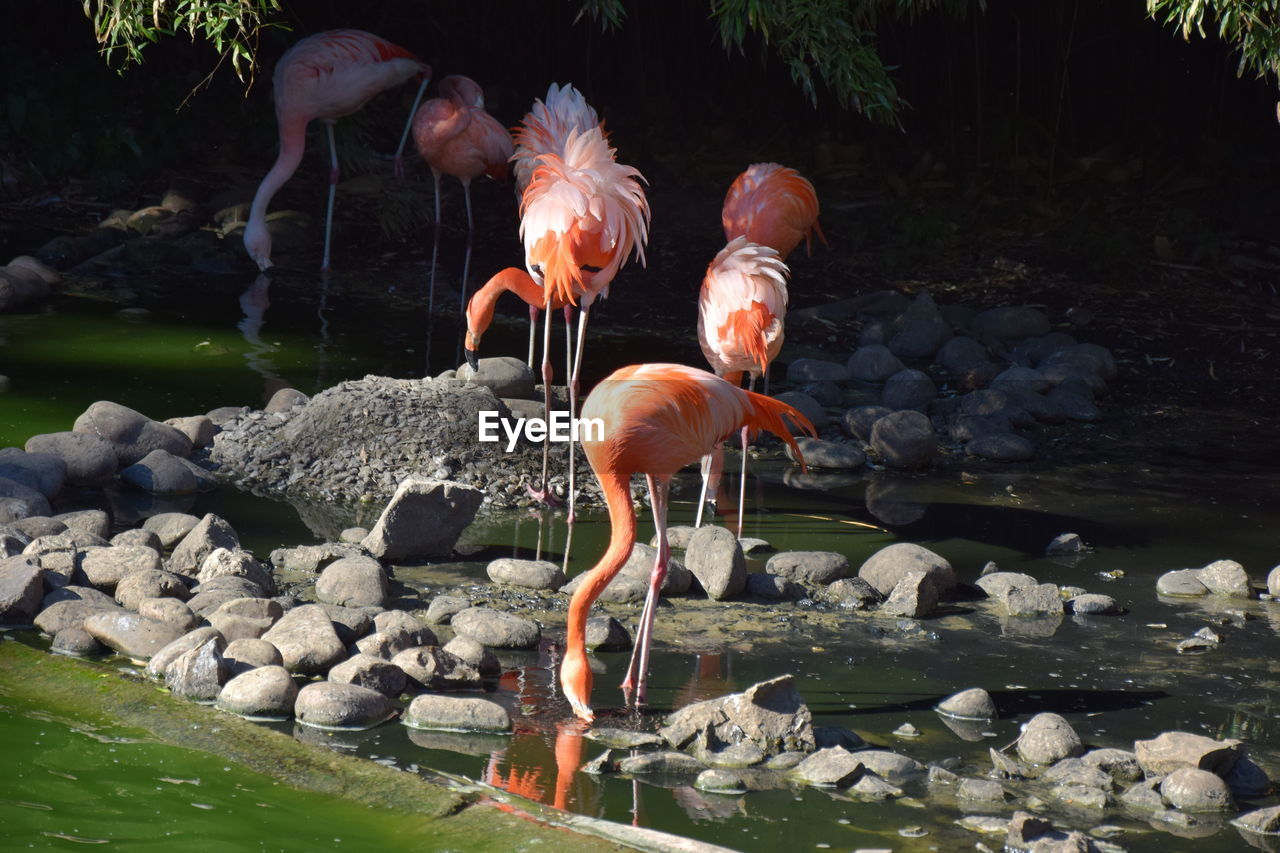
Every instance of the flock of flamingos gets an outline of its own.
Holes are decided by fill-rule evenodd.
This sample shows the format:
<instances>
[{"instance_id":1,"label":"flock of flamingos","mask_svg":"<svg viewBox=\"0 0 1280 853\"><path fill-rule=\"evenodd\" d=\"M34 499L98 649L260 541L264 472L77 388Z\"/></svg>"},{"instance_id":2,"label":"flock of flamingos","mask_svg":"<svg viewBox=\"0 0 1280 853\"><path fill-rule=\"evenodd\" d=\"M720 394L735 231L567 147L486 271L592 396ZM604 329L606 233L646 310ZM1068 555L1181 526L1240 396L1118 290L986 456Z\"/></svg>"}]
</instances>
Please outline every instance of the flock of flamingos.
<instances>
[{"instance_id":1,"label":"flock of flamingos","mask_svg":"<svg viewBox=\"0 0 1280 853\"><path fill-rule=\"evenodd\" d=\"M439 96L419 105L432 70L407 50L367 32L345 29L320 33L301 40L282 56L272 77L280 140L279 156L257 189L243 237L248 254L263 271L271 265L271 239L265 216L271 198L301 164L308 122L317 118L326 125L331 161L323 266L328 270L334 199L339 173L332 126L335 120L354 111L379 92L417 77L422 81L400 147L410 135L434 174L436 222L440 220L440 175L452 175L462 182L471 230L470 181L482 174L505 179L510 162L520 197L520 235L526 252L526 269L507 268L496 275L468 302L466 348L471 365L500 293L511 291L528 303L532 322L544 311L542 372L550 421L550 328L553 309L565 311L567 337L572 342L571 310L578 308L578 333L569 378L570 414L577 411L577 389L589 310L632 254L643 263L651 215L639 170L619 162L598 114L571 85L552 85L512 134L484 110L482 88L469 78L451 75L439 82ZM590 606L630 557L637 532L629 482L637 472L646 476L659 545L631 659L622 687L627 702L644 703L651 628L670 553L666 530L669 483L676 471L702 459L705 497L722 470L722 442L738 434L745 445L761 429L776 433L801 458L791 431L815 432L810 422L789 405L740 387L745 373L753 386L782 346L789 271L784 260L802 239L822 238L814 186L794 170L771 162L752 165L729 188L722 214L727 243L707 269L699 297L698 338L714 373L674 363L635 364L613 372L586 397L580 415L603 422L603 436L581 442L606 499L612 531L608 549L570 601L560 685L576 716L590 723L592 678L585 651L585 627ZM535 496L549 500L545 443L543 475ZM570 451L570 520L575 489Z\"/></svg>"}]
</instances>

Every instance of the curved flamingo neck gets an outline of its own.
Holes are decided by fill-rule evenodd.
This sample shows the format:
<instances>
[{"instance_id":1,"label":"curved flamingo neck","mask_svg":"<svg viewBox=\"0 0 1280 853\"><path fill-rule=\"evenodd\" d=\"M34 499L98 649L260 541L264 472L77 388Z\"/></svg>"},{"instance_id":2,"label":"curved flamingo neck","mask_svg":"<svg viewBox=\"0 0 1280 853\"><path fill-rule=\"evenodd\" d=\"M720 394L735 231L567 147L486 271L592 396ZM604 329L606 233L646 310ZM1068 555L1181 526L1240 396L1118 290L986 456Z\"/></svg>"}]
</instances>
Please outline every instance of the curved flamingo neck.
<instances>
[{"instance_id":1,"label":"curved flamingo neck","mask_svg":"<svg viewBox=\"0 0 1280 853\"><path fill-rule=\"evenodd\" d=\"M574 593L568 608L566 656L574 654L585 657L585 628L590 607L627 561L635 544L637 524L630 493L630 477L613 470L599 472L611 524L610 544L603 556Z\"/></svg>"},{"instance_id":2,"label":"curved flamingo neck","mask_svg":"<svg viewBox=\"0 0 1280 853\"><path fill-rule=\"evenodd\" d=\"M525 270L513 267L508 267L496 274L482 287L478 290L468 303L466 311L467 330L471 339L478 342L491 324L497 301L505 291L514 293L530 306L542 309L545 298L544 291Z\"/></svg>"},{"instance_id":3,"label":"curved flamingo neck","mask_svg":"<svg viewBox=\"0 0 1280 853\"><path fill-rule=\"evenodd\" d=\"M264 225L268 206L279 188L290 179L300 165L305 149L305 135L308 118L281 118L279 125L280 150L277 159L260 184L256 192L252 203L248 222L251 227L257 224Z\"/></svg>"}]
</instances>

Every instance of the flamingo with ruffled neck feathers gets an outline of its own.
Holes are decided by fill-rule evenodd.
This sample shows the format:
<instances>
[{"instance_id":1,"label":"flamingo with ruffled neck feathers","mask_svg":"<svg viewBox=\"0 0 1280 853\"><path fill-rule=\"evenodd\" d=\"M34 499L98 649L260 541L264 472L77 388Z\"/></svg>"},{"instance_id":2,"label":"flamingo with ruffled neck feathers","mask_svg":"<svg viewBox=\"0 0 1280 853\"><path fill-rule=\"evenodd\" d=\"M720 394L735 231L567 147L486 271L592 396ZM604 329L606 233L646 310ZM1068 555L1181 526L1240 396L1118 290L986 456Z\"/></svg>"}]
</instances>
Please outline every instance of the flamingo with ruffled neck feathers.
<instances>
[{"instance_id":1,"label":"flamingo with ruffled neck feathers","mask_svg":"<svg viewBox=\"0 0 1280 853\"><path fill-rule=\"evenodd\" d=\"M266 212L272 198L298 168L305 150L306 127L315 118L325 123L331 160L322 270L329 271L333 208L340 174L333 131L333 122L360 109L367 101L380 92L420 75L419 99L429 80L432 69L404 48L362 30L342 29L319 33L302 39L285 53L278 62L272 78L280 145L279 156L255 192L244 234L245 249L261 271L271 267L271 236L266 224ZM407 125L401 143L401 148L408 131ZM399 150L396 169L399 173Z\"/></svg>"}]
</instances>

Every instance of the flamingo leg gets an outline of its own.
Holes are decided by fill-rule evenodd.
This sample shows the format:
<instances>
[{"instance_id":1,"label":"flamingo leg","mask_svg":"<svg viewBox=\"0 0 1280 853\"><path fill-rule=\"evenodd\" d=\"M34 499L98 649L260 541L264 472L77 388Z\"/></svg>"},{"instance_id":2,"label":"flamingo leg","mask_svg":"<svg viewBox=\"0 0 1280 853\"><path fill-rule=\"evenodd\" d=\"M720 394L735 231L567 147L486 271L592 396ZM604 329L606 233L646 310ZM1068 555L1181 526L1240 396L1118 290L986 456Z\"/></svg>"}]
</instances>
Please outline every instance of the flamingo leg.
<instances>
[{"instance_id":1,"label":"flamingo leg","mask_svg":"<svg viewBox=\"0 0 1280 853\"><path fill-rule=\"evenodd\" d=\"M465 325L465 308L469 295L468 291L469 285L469 266L472 254L474 230L473 226L472 211L469 193L469 180L463 180L465 206L467 215L468 229L464 260L464 265L461 291L460 312L463 316Z\"/></svg>"},{"instance_id":2,"label":"flamingo leg","mask_svg":"<svg viewBox=\"0 0 1280 853\"><path fill-rule=\"evenodd\" d=\"M708 454L701 459L701 473L702 483L697 507L697 511L695 521L695 528L701 526L707 495L712 463L712 455Z\"/></svg>"},{"instance_id":3,"label":"flamingo leg","mask_svg":"<svg viewBox=\"0 0 1280 853\"><path fill-rule=\"evenodd\" d=\"M626 701L631 704L633 691L636 706L645 704L647 692L647 677L652 631L660 589L665 579L670 555L669 541L667 535L667 513L670 478L646 475L658 540L657 553L654 566L651 572L649 588L641 615L636 640L626 676L621 686Z\"/></svg>"},{"instance_id":4,"label":"flamingo leg","mask_svg":"<svg viewBox=\"0 0 1280 853\"><path fill-rule=\"evenodd\" d=\"M551 408L552 371L549 354L551 334L551 323L552 311L546 309L544 319L542 374L544 386L544 421L550 424ZM549 472L549 457L550 443L544 440L541 481L537 489L530 487L529 492L530 496L537 500L546 503L550 501L550 490L548 482Z\"/></svg>"},{"instance_id":5,"label":"flamingo leg","mask_svg":"<svg viewBox=\"0 0 1280 853\"><path fill-rule=\"evenodd\" d=\"M411 131L414 118L421 100L430 81L429 76L424 76L417 92L395 154L393 170L394 175L398 180L404 177L403 157L402 155Z\"/></svg>"},{"instance_id":6,"label":"flamingo leg","mask_svg":"<svg viewBox=\"0 0 1280 853\"><path fill-rule=\"evenodd\" d=\"M539 310L535 305L530 305L529 309L530 325L527 364L532 370L535 351L536 331Z\"/></svg>"},{"instance_id":7,"label":"flamingo leg","mask_svg":"<svg viewBox=\"0 0 1280 853\"><path fill-rule=\"evenodd\" d=\"M337 186L339 181L340 173L333 127L333 123L325 122L330 152L331 161L325 230L325 237L322 264L322 271L326 272L330 270L330 251L332 226Z\"/></svg>"},{"instance_id":8,"label":"flamingo leg","mask_svg":"<svg viewBox=\"0 0 1280 853\"><path fill-rule=\"evenodd\" d=\"M740 493L739 497L737 531L736 536L740 539L742 535L744 519L745 502L746 473L748 453L748 428L744 426L741 431L741 450L742 456L740 474Z\"/></svg>"},{"instance_id":9,"label":"flamingo leg","mask_svg":"<svg viewBox=\"0 0 1280 853\"><path fill-rule=\"evenodd\" d=\"M570 427L569 456L569 510L567 520L570 525L575 522L576 481L576 463L575 442L576 432L573 428L573 421L576 416L579 380L584 348L585 334L588 319L589 305L584 299L580 305L578 334L572 374L569 383L569 405Z\"/></svg>"}]
</instances>

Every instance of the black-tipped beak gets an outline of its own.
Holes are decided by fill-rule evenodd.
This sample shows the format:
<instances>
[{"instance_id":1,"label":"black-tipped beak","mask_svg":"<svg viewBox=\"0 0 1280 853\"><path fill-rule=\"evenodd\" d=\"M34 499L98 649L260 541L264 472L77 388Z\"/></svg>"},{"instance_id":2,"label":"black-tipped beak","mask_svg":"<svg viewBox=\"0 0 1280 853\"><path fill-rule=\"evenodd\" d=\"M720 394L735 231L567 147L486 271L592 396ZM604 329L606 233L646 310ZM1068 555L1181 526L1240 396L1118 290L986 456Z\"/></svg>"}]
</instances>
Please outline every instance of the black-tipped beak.
<instances>
[{"instance_id":1,"label":"black-tipped beak","mask_svg":"<svg viewBox=\"0 0 1280 853\"><path fill-rule=\"evenodd\" d=\"M478 356L477 352L471 349L465 349L464 351L467 363L473 372L478 372Z\"/></svg>"}]
</instances>

